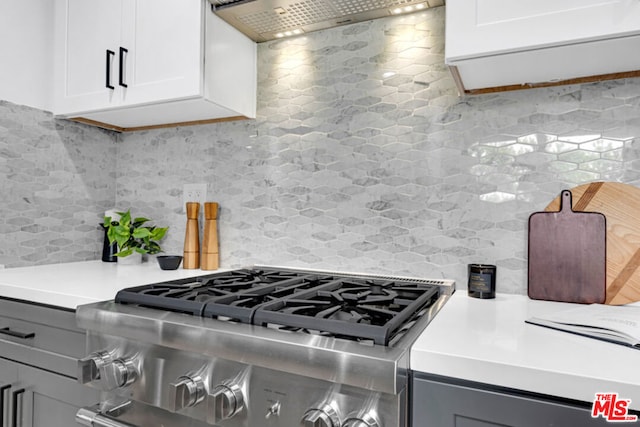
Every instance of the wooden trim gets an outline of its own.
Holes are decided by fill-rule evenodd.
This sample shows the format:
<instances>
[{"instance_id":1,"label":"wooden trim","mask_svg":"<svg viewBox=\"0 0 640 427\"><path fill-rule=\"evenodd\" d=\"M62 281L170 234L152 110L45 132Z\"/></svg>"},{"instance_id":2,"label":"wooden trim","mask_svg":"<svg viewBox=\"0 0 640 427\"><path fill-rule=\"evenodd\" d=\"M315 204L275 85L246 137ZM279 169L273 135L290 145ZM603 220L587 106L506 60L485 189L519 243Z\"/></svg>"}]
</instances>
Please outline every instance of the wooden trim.
<instances>
[{"instance_id":1,"label":"wooden trim","mask_svg":"<svg viewBox=\"0 0 640 427\"><path fill-rule=\"evenodd\" d=\"M126 128L123 128L108 124L80 117L73 117L75 118L70 118L68 119L76 122L85 124L98 127L109 130L112 130L118 132L124 132Z\"/></svg>"},{"instance_id":2,"label":"wooden trim","mask_svg":"<svg viewBox=\"0 0 640 427\"><path fill-rule=\"evenodd\" d=\"M191 121L170 123L164 124L142 126L125 128L81 117L70 118L69 120L118 132L126 132L141 131L173 127L179 127L197 125L217 123L250 119L244 116L233 116L231 117L219 118Z\"/></svg>"},{"instance_id":3,"label":"wooden trim","mask_svg":"<svg viewBox=\"0 0 640 427\"><path fill-rule=\"evenodd\" d=\"M635 71L621 72L575 78L550 82L530 83L475 89L464 90L463 93L469 95L473 95L528 89L566 85L590 83L609 80L640 77L640 70ZM458 83L457 79L461 79L459 73L456 68L454 75L454 66L450 66L456 85L460 90L460 86L464 87L462 82Z\"/></svg>"}]
</instances>

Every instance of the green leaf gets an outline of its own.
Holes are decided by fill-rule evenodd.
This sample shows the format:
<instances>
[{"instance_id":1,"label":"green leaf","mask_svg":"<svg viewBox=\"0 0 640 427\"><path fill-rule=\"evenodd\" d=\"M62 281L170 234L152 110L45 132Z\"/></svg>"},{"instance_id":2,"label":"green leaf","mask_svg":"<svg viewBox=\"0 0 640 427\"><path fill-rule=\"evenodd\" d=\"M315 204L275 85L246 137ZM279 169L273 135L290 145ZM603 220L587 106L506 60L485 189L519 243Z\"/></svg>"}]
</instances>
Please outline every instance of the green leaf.
<instances>
[{"instance_id":1,"label":"green leaf","mask_svg":"<svg viewBox=\"0 0 640 427\"><path fill-rule=\"evenodd\" d=\"M145 248L149 254L156 254L160 252L162 252L160 245L156 242L150 241L146 246Z\"/></svg>"},{"instance_id":2,"label":"green leaf","mask_svg":"<svg viewBox=\"0 0 640 427\"><path fill-rule=\"evenodd\" d=\"M112 244L115 240L115 230L113 227L109 227L107 231L107 236L110 244Z\"/></svg>"},{"instance_id":3,"label":"green leaf","mask_svg":"<svg viewBox=\"0 0 640 427\"><path fill-rule=\"evenodd\" d=\"M143 217L138 217L133 220L133 226L137 228L138 227L143 226L141 225L147 222L151 220L148 219Z\"/></svg>"},{"instance_id":4,"label":"green leaf","mask_svg":"<svg viewBox=\"0 0 640 427\"><path fill-rule=\"evenodd\" d=\"M120 251L115 254L115 256L121 257L125 257L130 255L133 253L133 249L132 248L128 248Z\"/></svg>"},{"instance_id":5,"label":"green leaf","mask_svg":"<svg viewBox=\"0 0 640 427\"><path fill-rule=\"evenodd\" d=\"M162 228L155 228L152 232L150 237L154 240L161 240L166 234L168 230L168 227L164 227Z\"/></svg>"},{"instance_id":6,"label":"green leaf","mask_svg":"<svg viewBox=\"0 0 640 427\"><path fill-rule=\"evenodd\" d=\"M119 213L121 216L120 221L119 221L121 225L126 226L127 226L130 224L131 220L131 215L129 210L126 212L119 212Z\"/></svg>"},{"instance_id":7,"label":"green leaf","mask_svg":"<svg viewBox=\"0 0 640 427\"><path fill-rule=\"evenodd\" d=\"M133 237L138 239L142 239L148 237L152 235L151 231L147 228L138 228L133 231Z\"/></svg>"}]
</instances>

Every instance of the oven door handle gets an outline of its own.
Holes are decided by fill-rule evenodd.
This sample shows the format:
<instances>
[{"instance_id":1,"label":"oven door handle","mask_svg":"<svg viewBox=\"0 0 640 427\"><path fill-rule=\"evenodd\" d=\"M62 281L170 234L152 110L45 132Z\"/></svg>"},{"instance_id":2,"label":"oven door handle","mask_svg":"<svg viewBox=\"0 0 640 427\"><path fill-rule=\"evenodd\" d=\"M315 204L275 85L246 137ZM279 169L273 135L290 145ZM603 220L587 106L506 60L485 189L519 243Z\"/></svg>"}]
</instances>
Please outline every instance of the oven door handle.
<instances>
[{"instance_id":1,"label":"oven door handle","mask_svg":"<svg viewBox=\"0 0 640 427\"><path fill-rule=\"evenodd\" d=\"M135 425L119 421L102 414L98 411L94 411L94 407L85 407L78 410L76 414L76 422L82 425L92 427L136 427Z\"/></svg>"}]
</instances>

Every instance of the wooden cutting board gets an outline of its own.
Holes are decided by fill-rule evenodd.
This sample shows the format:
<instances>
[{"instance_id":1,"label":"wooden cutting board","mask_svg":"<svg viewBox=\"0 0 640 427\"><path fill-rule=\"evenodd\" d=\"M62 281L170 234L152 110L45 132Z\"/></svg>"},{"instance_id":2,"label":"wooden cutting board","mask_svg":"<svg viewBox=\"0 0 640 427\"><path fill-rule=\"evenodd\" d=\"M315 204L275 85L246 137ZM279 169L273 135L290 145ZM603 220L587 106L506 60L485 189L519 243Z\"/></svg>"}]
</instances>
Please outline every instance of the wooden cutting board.
<instances>
[{"instance_id":1,"label":"wooden cutting board","mask_svg":"<svg viewBox=\"0 0 640 427\"><path fill-rule=\"evenodd\" d=\"M605 303L606 261L606 220L604 214L591 212L577 212L572 209L572 191L564 190L560 194L558 210L532 213L529 218L528 261L528 296L533 299L581 303Z\"/></svg>"},{"instance_id":2,"label":"wooden cutting board","mask_svg":"<svg viewBox=\"0 0 640 427\"><path fill-rule=\"evenodd\" d=\"M606 216L606 304L617 305L640 301L640 244L640 189L631 185L612 182L597 182L578 186L570 189L573 197L573 210L577 212L600 212ZM545 211L558 211L560 204L560 197L556 197L546 208Z\"/></svg>"}]
</instances>

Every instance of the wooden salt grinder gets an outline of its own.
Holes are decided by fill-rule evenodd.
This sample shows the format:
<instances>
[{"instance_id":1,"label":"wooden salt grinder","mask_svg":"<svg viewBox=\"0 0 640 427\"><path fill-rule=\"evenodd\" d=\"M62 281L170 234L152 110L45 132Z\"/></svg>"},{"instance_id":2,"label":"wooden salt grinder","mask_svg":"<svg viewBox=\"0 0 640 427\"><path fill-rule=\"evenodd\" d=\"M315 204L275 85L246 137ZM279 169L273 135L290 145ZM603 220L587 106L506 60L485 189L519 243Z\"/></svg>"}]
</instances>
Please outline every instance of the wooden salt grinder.
<instances>
[{"instance_id":1,"label":"wooden salt grinder","mask_svg":"<svg viewBox=\"0 0 640 427\"><path fill-rule=\"evenodd\" d=\"M200 204L196 202L186 202L186 208L187 220L184 244L183 263L183 269L196 269L200 267L199 227L198 220L199 210Z\"/></svg>"},{"instance_id":2,"label":"wooden salt grinder","mask_svg":"<svg viewBox=\"0 0 640 427\"><path fill-rule=\"evenodd\" d=\"M208 202L204 204L205 208L204 222L204 234L202 248L202 262L201 268L204 270L215 270L219 268L219 246L217 225L218 207L219 207L218 203L212 202Z\"/></svg>"}]
</instances>

